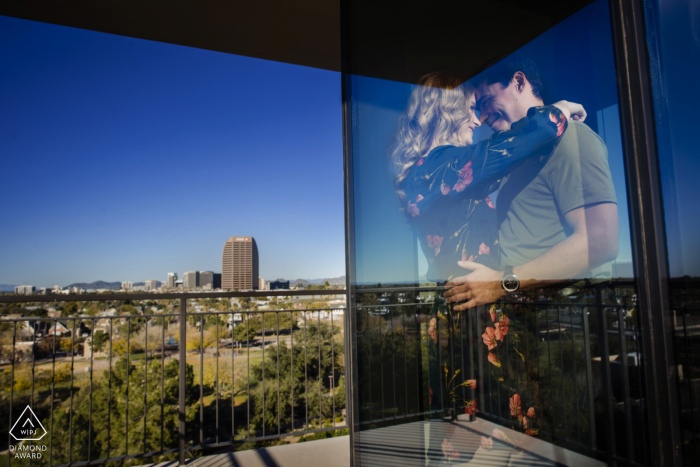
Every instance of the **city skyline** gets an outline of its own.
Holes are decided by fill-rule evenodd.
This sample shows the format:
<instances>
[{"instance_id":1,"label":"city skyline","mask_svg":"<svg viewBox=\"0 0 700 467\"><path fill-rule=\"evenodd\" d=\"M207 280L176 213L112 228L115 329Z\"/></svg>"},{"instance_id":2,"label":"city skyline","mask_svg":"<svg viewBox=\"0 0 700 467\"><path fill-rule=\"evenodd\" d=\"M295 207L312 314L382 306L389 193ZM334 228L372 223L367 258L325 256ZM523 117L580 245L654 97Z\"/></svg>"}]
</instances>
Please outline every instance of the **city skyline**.
<instances>
[{"instance_id":1,"label":"city skyline","mask_svg":"<svg viewBox=\"0 0 700 467\"><path fill-rule=\"evenodd\" d=\"M19 200L30 209L9 209L0 241L0 284L50 286L102 280L107 282L165 280L169 271L218 271L221 264L221 244L238 231L255 237L260 245L260 275L264 277L335 277L345 274L342 124L340 73L12 18L0 17L0 66L4 71L0 77L0 151L5 172L15 174L0 187L0 196L7 200Z\"/></svg>"}]
</instances>

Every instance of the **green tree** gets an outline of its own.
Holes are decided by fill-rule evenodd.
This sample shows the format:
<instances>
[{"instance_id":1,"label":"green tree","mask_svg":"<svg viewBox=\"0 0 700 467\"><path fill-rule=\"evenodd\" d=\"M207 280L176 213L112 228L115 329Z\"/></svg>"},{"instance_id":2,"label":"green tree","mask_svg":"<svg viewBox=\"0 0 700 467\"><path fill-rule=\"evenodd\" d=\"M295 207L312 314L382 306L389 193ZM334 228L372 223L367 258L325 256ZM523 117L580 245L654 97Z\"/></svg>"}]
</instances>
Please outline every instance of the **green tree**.
<instances>
[{"instance_id":1,"label":"green tree","mask_svg":"<svg viewBox=\"0 0 700 467\"><path fill-rule=\"evenodd\" d=\"M109 339L108 334L100 330L95 332L92 343L93 351L99 352L102 351L104 345Z\"/></svg>"},{"instance_id":2,"label":"green tree","mask_svg":"<svg viewBox=\"0 0 700 467\"><path fill-rule=\"evenodd\" d=\"M75 314L78 312L79 306L77 302L71 301L72 302L67 302L63 305L61 314L63 315L61 316L67 317Z\"/></svg>"},{"instance_id":3,"label":"green tree","mask_svg":"<svg viewBox=\"0 0 700 467\"><path fill-rule=\"evenodd\" d=\"M249 342L253 342L256 337L256 332L253 328L249 328L245 323L243 323L234 328L234 335L233 337L234 341L242 343Z\"/></svg>"},{"instance_id":4,"label":"green tree","mask_svg":"<svg viewBox=\"0 0 700 467\"><path fill-rule=\"evenodd\" d=\"M164 399L161 406L160 384L161 367L159 361L150 361L146 370L143 362L127 364L126 359L120 358L111 370L105 370L103 378L94 382L91 405L89 386L84 386L74 393L72 415L68 399L63 401L59 410L54 410L53 431L48 435L52 437L54 463L67 463L69 451L64 436L70 432L72 437L72 460L88 458L88 446L94 457L98 453L108 453L112 457L126 454L127 443L129 453L159 451L162 437L164 449L176 448L178 441L178 388L179 360L172 360L164 366ZM199 402L199 390L195 380L192 365L186 365L186 422L188 439L197 439ZM129 439L125 436L128 415ZM44 426L49 426L50 420L44 419ZM112 465L124 465L122 460ZM152 463L163 458L152 458ZM129 380L127 399L127 373ZM111 379L111 387L105 382ZM141 458L139 464L147 462ZM146 423L144 434L144 415ZM126 406L128 400L128 412Z\"/></svg>"}]
</instances>

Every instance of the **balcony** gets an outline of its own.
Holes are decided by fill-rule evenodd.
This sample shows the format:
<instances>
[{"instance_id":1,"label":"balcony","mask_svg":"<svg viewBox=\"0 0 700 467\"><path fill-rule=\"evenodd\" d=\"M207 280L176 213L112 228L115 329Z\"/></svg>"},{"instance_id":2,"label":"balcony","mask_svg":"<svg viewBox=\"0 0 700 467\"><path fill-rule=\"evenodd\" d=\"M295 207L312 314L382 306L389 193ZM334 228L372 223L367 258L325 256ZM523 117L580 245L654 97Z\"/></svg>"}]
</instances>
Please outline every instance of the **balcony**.
<instances>
[{"instance_id":1,"label":"balcony","mask_svg":"<svg viewBox=\"0 0 700 467\"><path fill-rule=\"evenodd\" d=\"M2 321L2 408L10 424L3 424L5 457L10 465L61 465L181 463L226 452L235 466L238 459L275 459L281 448L294 453L295 459L309 459L328 450L337 451L332 459L346 459L349 455L345 414L343 308L324 308L325 298L345 294L345 290L245 292L1 297L2 302L83 302L83 308L95 307L98 311L90 316L48 317L39 318L10 316ZM28 404L48 434L35 441L18 441L14 425ZM263 309L256 309L254 299L273 298ZM24 457L25 449L32 449L42 457ZM13 447L8 457L7 444Z\"/></svg>"},{"instance_id":2,"label":"balcony","mask_svg":"<svg viewBox=\"0 0 700 467\"><path fill-rule=\"evenodd\" d=\"M50 435L34 445L46 444L44 456L34 464L58 466L112 463L173 465L194 462L219 466L349 465L351 441L347 435L345 368L346 349L356 355L356 390L346 398L355 418L354 451L366 465L425 465L426 460L483 465L529 464L600 465L617 462L631 464L644 457L642 373L633 284L620 282L565 295L560 289L510 301L472 313L452 314L441 298L440 289L407 287L353 290L351 295L357 331L346 347L347 317L340 308L329 308L309 298L345 294L345 290L155 294L0 297L3 302L83 301L124 308L125 300L149 304L137 312L61 318L11 317L3 321L3 406L9 420L4 429L9 431L26 404L32 406ZM528 417L538 436L528 436L525 424L512 418L507 393L522 394L524 414L531 402L538 414ZM510 319L508 337L489 350L483 336L506 316ZM233 309L231 300L247 301L263 297L276 297L279 309ZM444 384L434 382L435 368L446 375ZM304 301L294 307L284 296L300 296ZM30 464L26 459L11 458L8 466ZM470 402L478 400L478 415L469 414ZM499 440L494 429L506 436ZM478 386L464 385L474 379ZM8 444L17 443L7 434Z\"/></svg>"}]
</instances>

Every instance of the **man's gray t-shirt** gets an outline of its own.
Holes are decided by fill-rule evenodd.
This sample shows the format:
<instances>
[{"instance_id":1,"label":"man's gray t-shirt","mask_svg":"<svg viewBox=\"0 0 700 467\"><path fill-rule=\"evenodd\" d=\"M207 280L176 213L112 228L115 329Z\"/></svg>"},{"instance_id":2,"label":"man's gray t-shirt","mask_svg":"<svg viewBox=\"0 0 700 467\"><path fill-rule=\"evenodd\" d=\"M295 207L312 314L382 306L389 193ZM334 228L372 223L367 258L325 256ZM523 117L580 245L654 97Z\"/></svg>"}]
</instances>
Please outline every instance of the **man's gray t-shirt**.
<instances>
[{"instance_id":1,"label":"man's gray t-shirt","mask_svg":"<svg viewBox=\"0 0 700 467\"><path fill-rule=\"evenodd\" d=\"M574 209L593 204L605 202L617 202L609 167L607 149L602 139L585 124L570 120L567 130L550 156L535 157L514 170L501 182L497 202L501 264L517 266L535 259L572 234L564 220L564 214ZM584 277L593 277L605 272L597 270L589 271Z\"/></svg>"}]
</instances>

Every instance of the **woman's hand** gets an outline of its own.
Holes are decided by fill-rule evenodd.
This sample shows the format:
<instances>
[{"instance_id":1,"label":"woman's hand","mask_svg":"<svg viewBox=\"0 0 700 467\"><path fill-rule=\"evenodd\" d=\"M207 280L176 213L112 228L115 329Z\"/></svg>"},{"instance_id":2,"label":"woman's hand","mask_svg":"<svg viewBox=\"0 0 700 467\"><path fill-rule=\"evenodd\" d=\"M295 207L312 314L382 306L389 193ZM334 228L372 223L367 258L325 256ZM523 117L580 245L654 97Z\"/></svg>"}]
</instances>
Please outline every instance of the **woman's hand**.
<instances>
[{"instance_id":1,"label":"woman's hand","mask_svg":"<svg viewBox=\"0 0 700 467\"><path fill-rule=\"evenodd\" d=\"M583 106L580 104L563 100L552 104L563 112L568 119L572 119L580 122L584 122L587 116L587 114Z\"/></svg>"}]
</instances>

